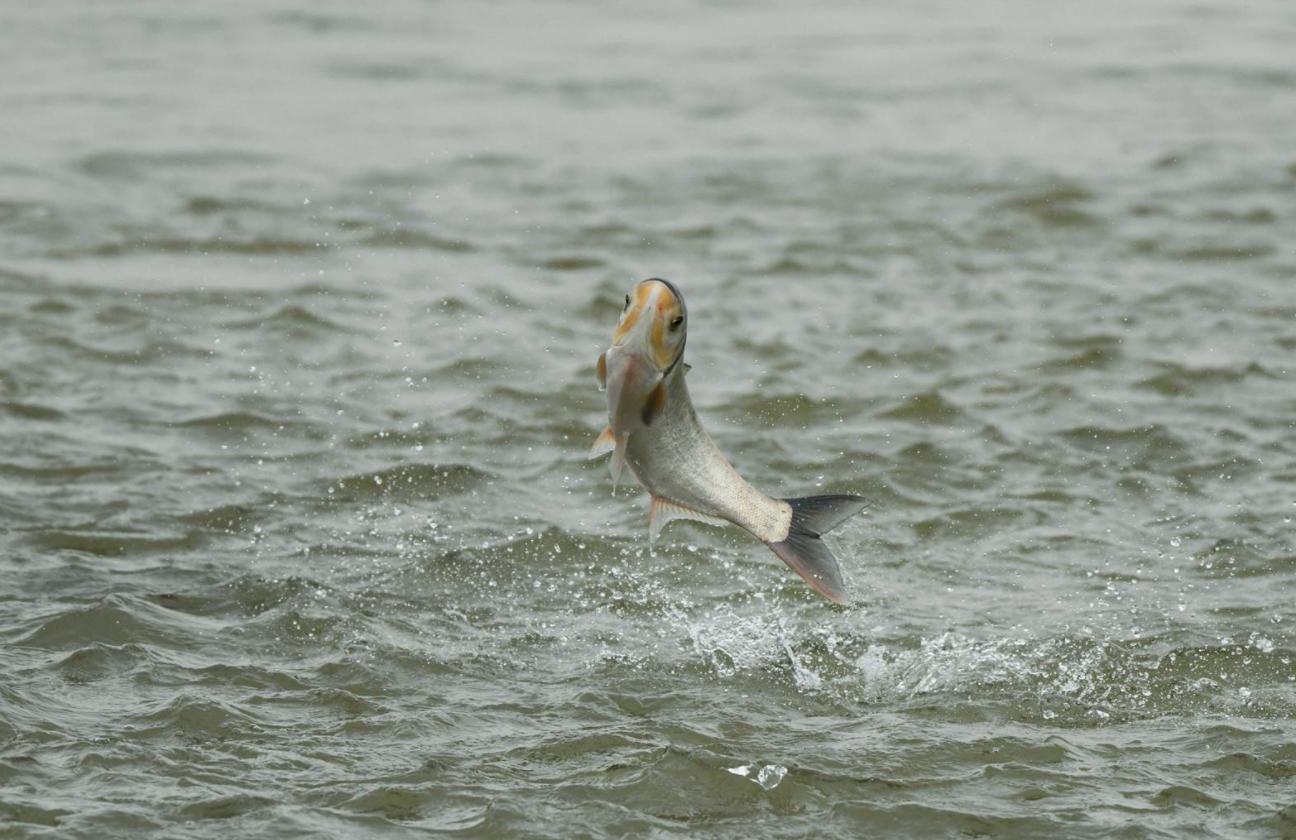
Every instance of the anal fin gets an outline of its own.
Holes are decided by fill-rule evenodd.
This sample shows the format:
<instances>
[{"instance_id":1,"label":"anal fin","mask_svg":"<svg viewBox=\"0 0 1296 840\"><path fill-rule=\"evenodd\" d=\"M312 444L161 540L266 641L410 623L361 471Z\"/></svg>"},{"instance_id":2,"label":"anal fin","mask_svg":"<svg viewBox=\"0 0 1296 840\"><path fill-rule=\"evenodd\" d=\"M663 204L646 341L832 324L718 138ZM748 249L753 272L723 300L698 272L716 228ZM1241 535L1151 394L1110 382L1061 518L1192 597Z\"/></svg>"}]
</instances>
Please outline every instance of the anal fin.
<instances>
[{"instance_id":1,"label":"anal fin","mask_svg":"<svg viewBox=\"0 0 1296 840\"><path fill-rule=\"evenodd\" d=\"M662 497L654 495L651 497L649 530L650 546L655 544L656 538L667 523L676 519L685 519L716 526L724 526L730 524L725 519L700 512Z\"/></svg>"}]
</instances>

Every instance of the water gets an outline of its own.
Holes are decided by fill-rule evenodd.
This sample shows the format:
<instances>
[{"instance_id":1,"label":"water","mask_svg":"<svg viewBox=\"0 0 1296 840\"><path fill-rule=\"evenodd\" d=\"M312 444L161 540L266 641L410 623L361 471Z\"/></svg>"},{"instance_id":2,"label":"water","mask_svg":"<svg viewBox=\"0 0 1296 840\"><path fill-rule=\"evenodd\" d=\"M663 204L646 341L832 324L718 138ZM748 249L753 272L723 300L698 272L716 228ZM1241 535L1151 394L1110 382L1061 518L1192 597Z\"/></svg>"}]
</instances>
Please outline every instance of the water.
<instances>
[{"instance_id":1,"label":"water","mask_svg":"<svg viewBox=\"0 0 1296 840\"><path fill-rule=\"evenodd\" d=\"M9 4L0 15L0 566L0 833L7 837L528 835L1266 837L1296 834L1296 589L1296 247L1296 7L1206 2L1051 4L657 4L637 10L576 3ZM676 522L650 554L641 493L611 494L606 464L582 459L604 419L592 372L627 288L651 274L677 281L690 303L690 384L704 423L746 477L771 493L861 492L875 505L834 536L854 602L836 610L742 534Z\"/></svg>"}]
</instances>

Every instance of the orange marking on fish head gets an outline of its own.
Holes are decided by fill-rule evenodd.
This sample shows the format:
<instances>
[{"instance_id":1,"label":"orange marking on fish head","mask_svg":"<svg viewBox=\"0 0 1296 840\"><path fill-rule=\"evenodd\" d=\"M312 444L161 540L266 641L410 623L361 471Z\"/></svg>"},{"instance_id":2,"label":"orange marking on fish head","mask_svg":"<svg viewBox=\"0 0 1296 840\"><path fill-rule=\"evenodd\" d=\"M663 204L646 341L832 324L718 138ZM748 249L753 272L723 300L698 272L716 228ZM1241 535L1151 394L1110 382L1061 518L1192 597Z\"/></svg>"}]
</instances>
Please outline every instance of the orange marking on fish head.
<instances>
[{"instance_id":1,"label":"orange marking on fish head","mask_svg":"<svg viewBox=\"0 0 1296 840\"><path fill-rule=\"evenodd\" d=\"M612 341L615 346L621 344L637 324L640 318L649 307L653 291L652 287L648 282L637 284L631 295L626 295L626 304L619 322L613 333Z\"/></svg>"},{"instance_id":2,"label":"orange marking on fish head","mask_svg":"<svg viewBox=\"0 0 1296 840\"><path fill-rule=\"evenodd\" d=\"M682 298L674 287L666 281L654 278L640 282L626 298L626 303L620 320L613 334L613 345L633 344L630 349L648 359L660 371L665 372L683 351L686 311Z\"/></svg>"},{"instance_id":3,"label":"orange marking on fish head","mask_svg":"<svg viewBox=\"0 0 1296 840\"><path fill-rule=\"evenodd\" d=\"M663 281L654 279L646 281L641 285L652 285L655 290L655 302L650 340L650 348L653 360L661 370L666 370L683 350L685 310L682 300L672 286Z\"/></svg>"}]
</instances>

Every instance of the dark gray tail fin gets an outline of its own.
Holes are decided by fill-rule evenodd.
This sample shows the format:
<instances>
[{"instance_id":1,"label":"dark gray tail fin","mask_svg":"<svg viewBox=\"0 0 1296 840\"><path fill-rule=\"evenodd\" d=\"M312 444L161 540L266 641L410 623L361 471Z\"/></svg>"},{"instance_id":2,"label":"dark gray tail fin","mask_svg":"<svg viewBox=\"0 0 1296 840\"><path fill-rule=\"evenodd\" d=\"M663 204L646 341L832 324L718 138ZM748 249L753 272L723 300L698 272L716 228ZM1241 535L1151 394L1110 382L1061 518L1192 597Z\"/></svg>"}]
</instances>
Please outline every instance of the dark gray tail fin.
<instances>
[{"instance_id":1,"label":"dark gray tail fin","mask_svg":"<svg viewBox=\"0 0 1296 840\"><path fill-rule=\"evenodd\" d=\"M843 581L836 559L819 537L863 510L868 501L862 497L851 495L825 495L819 496L784 499L792 508L792 516L787 537L783 541L769 544L772 550L795 571L817 592L835 603L846 604Z\"/></svg>"}]
</instances>

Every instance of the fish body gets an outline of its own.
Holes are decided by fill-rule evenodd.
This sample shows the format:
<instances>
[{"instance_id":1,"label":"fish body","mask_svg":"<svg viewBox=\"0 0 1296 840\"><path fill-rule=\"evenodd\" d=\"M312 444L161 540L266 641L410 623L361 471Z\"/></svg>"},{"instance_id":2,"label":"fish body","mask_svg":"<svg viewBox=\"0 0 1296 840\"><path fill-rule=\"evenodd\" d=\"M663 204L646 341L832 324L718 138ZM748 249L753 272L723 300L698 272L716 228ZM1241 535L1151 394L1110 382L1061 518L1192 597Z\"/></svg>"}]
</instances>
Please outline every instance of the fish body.
<instances>
[{"instance_id":1,"label":"fish body","mask_svg":"<svg viewBox=\"0 0 1296 840\"><path fill-rule=\"evenodd\" d=\"M819 536L862 510L867 502L860 496L842 495L779 499L766 495L741 477L702 428L689 396L686 380L688 365L683 363L687 315L682 297L674 284L655 278L639 283L627 299L610 348L598 359L598 380L607 392L609 425L591 449L591 458L611 451L614 486L626 467L650 494L650 539L654 540L665 523L683 517L721 526L732 522L765 543L815 590L836 603L846 603L839 565Z\"/></svg>"}]
</instances>

